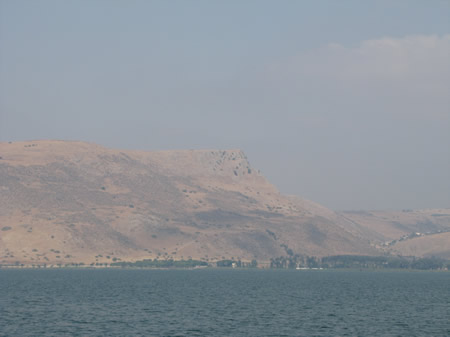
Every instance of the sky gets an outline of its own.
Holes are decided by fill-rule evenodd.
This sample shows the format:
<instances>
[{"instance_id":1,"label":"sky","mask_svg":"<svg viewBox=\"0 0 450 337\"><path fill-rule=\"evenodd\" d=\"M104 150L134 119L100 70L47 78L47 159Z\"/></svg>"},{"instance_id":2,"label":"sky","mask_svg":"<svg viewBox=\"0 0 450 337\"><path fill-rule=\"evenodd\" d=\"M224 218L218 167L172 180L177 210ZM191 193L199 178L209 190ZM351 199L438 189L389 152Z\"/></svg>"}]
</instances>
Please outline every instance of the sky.
<instances>
[{"instance_id":1,"label":"sky","mask_svg":"<svg viewBox=\"0 0 450 337\"><path fill-rule=\"evenodd\" d=\"M337 210L450 208L450 0L296 1L231 0L151 1L0 0L0 142L43 139L82 140L114 148L147 150L188 149L243 149L253 167L259 169L282 193L301 196Z\"/></svg>"}]
</instances>

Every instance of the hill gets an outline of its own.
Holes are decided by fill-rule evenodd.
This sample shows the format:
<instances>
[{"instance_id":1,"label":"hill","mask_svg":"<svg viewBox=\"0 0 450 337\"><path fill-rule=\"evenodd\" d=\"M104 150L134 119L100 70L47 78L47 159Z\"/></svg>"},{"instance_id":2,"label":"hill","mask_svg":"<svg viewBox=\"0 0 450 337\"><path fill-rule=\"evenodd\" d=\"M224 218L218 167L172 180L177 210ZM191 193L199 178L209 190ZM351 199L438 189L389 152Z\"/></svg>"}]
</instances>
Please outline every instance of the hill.
<instances>
[{"instance_id":1,"label":"hill","mask_svg":"<svg viewBox=\"0 0 450 337\"><path fill-rule=\"evenodd\" d=\"M392 254L397 254L424 257L429 257L434 256L448 259L450 256L450 209L425 209L423 210L381 211L363 211L343 212L342 215L347 219L365 229L361 234L371 241L371 243L379 248Z\"/></svg>"},{"instance_id":2,"label":"hill","mask_svg":"<svg viewBox=\"0 0 450 337\"><path fill-rule=\"evenodd\" d=\"M211 262L228 259L247 261L255 259L262 265L272 258L297 254L309 256L407 254L447 256L449 239L446 232L450 230L450 210L387 212L335 212L313 202L296 197L282 195L257 169L253 168L242 150L189 150L152 152L109 149L95 144L70 141L31 141L27 142L0 143L0 264L18 263L29 264L106 263L147 259L194 259ZM413 246L412 242L424 242Z\"/></svg>"},{"instance_id":3,"label":"hill","mask_svg":"<svg viewBox=\"0 0 450 337\"><path fill-rule=\"evenodd\" d=\"M272 257L295 253L319 256L339 254L376 254L376 250L361 239L360 234L352 229L352 224L342 216L315 203L295 197L281 195L273 185L268 182L260 172L252 167L241 150L193 150L152 152L115 150L89 143L65 141L31 141L0 144L0 251L2 263L52 264L56 263L130 261L148 258L200 259L210 261L232 258L246 260L268 261Z\"/></svg>"}]
</instances>

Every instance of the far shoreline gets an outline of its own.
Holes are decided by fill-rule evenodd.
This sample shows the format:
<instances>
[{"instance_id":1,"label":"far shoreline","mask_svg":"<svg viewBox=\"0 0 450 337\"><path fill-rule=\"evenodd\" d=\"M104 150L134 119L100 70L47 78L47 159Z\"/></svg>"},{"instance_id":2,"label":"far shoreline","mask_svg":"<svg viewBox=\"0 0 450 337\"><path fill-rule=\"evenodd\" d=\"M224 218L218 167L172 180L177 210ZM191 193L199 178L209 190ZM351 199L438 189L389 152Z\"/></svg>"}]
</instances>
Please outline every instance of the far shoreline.
<instances>
[{"instance_id":1,"label":"far shoreline","mask_svg":"<svg viewBox=\"0 0 450 337\"><path fill-rule=\"evenodd\" d=\"M320 269L316 268L304 268L300 269L286 268L243 268L221 267L216 267L212 266L192 268L170 267L162 268L164 267L108 267L95 267L85 266L81 267L51 266L44 267L18 266L1 266L0 271L15 271L46 270L55 271L53 270L76 271L102 271L106 270L125 271L194 271L204 270L219 271L217 270L242 272L249 271L264 271L295 272L301 273L304 272L314 272L318 273L331 271L336 272L417 272L450 272L448 269L428 269L384 268L324 268Z\"/></svg>"}]
</instances>

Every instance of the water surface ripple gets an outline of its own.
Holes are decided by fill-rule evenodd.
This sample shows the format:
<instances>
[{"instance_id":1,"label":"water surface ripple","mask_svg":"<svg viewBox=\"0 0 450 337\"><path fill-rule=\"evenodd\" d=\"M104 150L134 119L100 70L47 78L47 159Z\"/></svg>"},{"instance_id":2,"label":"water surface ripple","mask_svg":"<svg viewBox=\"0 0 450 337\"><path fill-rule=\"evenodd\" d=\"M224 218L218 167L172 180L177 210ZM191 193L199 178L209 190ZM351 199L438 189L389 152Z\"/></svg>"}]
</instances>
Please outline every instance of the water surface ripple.
<instances>
[{"instance_id":1,"label":"water surface ripple","mask_svg":"<svg viewBox=\"0 0 450 337\"><path fill-rule=\"evenodd\" d=\"M206 270L0 270L0 336L247 336L450 336L450 273L425 272L315 271L225 270L210 269Z\"/></svg>"}]
</instances>

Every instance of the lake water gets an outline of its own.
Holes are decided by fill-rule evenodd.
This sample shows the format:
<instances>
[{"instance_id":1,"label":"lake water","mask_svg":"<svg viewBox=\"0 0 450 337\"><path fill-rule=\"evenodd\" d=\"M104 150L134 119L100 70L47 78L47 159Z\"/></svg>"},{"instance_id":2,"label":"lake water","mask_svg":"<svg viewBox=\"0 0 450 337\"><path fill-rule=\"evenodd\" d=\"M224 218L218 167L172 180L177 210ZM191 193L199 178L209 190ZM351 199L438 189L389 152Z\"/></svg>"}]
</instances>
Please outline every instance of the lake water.
<instances>
[{"instance_id":1,"label":"lake water","mask_svg":"<svg viewBox=\"0 0 450 337\"><path fill-rule=\"evenodd\" d=\"M450 336L450 272L338 271L327 270L309 271L245 270L0 270L0 336L368 336Z\"/></svg>"}]
</instances>

